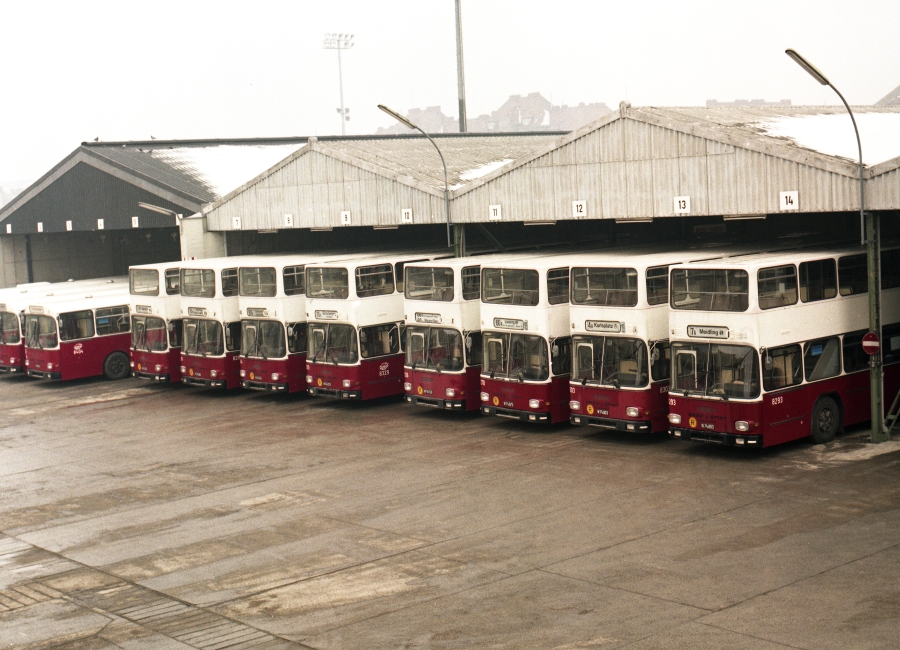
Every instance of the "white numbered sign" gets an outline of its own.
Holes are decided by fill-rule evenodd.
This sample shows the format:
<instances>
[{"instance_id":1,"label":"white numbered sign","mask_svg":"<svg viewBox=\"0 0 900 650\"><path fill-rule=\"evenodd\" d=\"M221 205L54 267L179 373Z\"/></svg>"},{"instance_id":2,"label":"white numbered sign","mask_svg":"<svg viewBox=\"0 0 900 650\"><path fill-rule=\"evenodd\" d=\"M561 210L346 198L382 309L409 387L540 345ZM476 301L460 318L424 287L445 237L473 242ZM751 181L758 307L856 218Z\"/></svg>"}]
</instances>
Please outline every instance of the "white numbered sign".
<instances>
[{"instance_id":1,"label":"white numbered sign","mask_svg":"<svg viewBox=\"0 0 900 650\"><path fill-rule=\"evenodd\" d=\"M235 230L240 230L241 228L241 217L233 217L232 220L232 228Z\"/></svg>"},{"instance_id":2,"label":"white numbered sign","mask_svg":"<svg viewBox=\"0 0 900 650\"><path fill-rule=\"evenodd\" d=\"M779 206L781 211L788 210L799 210L799 192L795 190L796 191L786 191L780 192Z\"/></svg>"},{"instance_id":3,"label":"white numbered sign","mask_svg":"<svg viewBox=\"0 0 900 650\"><path fill-rule=\"evenodd\" d=\"M139 226L139 217L137 216L132 216L131 220L131 224L133 228L138 228Z\"/></svg>"},{"instance_id":4,"label":"white numbered sign","mask_svg":"<svg viewBox=\"0 0 900 650\"><path fill-rule=\"evenodd\" d=\"M294 225L293 215L291 214L284 214L284 226L287 227L293 227Z\"/></svg>"},{"instance_id":5,"label":"white numbered sign","mask_svg":"<svg viewBox=\"0 0 900 650\"><path fill-rule=\"evenodd\" d=\"M580 200L572 202L572 216L575 218L583 218L587 216L586 201Z\"/></svg>"},{"instance_id":6,"label":"white numbered sign","mask_svg":"<svg viewBox=\"0 0 900 650\"><path fill-rule=\"evenodd\" d=\"M37 222L37 232L42 233L43 231L43 223L41 222Z\"/></svg>"},{"instance_id":7,"label":"white numbered sign","mask_svg":"<svg viewBox=\"0 0 900 650\"><path fill-rule=\"evenodd\" d=\"M489 220L501 220L502 216L501 205L497 204L498 205L489 205Z\"/></svg>"},{"instance_id":8,"label":"white numbered sign","mask_svg":"<svg viewBox=\"0 0 900 650\"><path fill-rule=\"evenodd\" d=\"M72 231L72 222L71 220L67 220L66 223L66 230L68 231Z\"/></svg>"},{"instance_id":9,"label":"white numbered sign","mask_svg":"<svg viewBox=\"0 0 900 650\"><path fill-rule=\"evenodd\" d=\"M98 230L103 230L105 226L104 225L104 219L97 219L97 226Z\"/></svg>"},{"instance_id":10,"label":"white numbered sign","mask_svg":"<svg viewBox=\"0 0 900 650\"><path fill-rule=\"evenodd\" d=\"M675 214L687 214L691 212L690 201L690 196L675 196L674 199L674 203L673 210Z\"/></svg>"},{"instance_id":11,"label":"white numbered sign","mask_svg":"<svg viewBox=\"0 0 900 650\"><path fill-rule=\"evenodd\" d=\"M344 225L350 225L351 223L351 215L350 211L342 211L341 214L341 224Z\"/></svg>"},{"instance_id":12,"label":"white numbered sign","mask_svg":"<svg viewBox=\"0 0 900 650\"><path fill-rule=\"evenodd\" d=\"M401 209L401 223L413 223L413 214L412 209L406 208L408 209Z\"/></svg>"},{"instance_id":13,"label":"white numbered sign","mask_svg":"<svg viewBox=\"0 0 900 650\"><path fill-rule=\"evenodd\" d=\"M11 234L12 230L11 224L6 224L6 232L7 234Z\"/></svg>"}]
</instances>

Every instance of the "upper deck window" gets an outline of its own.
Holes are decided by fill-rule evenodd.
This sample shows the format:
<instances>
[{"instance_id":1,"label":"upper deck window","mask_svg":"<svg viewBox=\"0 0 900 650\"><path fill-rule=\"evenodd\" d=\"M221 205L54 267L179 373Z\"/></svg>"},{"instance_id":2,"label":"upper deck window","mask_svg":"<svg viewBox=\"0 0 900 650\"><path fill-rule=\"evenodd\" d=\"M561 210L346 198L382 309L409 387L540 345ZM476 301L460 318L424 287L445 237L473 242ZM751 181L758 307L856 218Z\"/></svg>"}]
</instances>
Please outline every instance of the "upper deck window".
<instances>
[{"instance_id":1,"label":"upper deck window","mask_svg":"<svg viewBox=\"0 0 900 650\"><path fill-rule=\"evenodd\" d=\"M632 307L637 304L637 270L630 268L573 267L572 272L572 304L608 306L621 306Z\"/></svg>"},{"instance_id":2,"label":"upper deck window","mask_svg":"<svg viewBox=\"0 0 900 650\"><path fill-rule=\"evenodd\" d=\"M234 268L232 269L225 269L221 271L222 285L222 295L226 297L239 296L239 292L238 270Z\"/></svg>"},{"instance_id":3,"label":"upper deck window","mask_svg":"<svg viewBox=\"0 0 900 650\"><path fill-rule=\"evenodd\" d=\"M130 269L130 295L151 295L155 296L159 294L159 272L155 269Z\"/></svg>"},{"instance_id":4,"label":"upper deck window","mask_svg":"<svg viewBox=\"0 0 900 650\"><path fill-rule=\"evenodd\" d=\"M166 295L178 295L180 292L180 271L177 267L172 269L166 269L165 273Z\"/></svg>"},{"instance_id":5,"label":"upper deck window","mask_svg":"<svg viewBox=\"0 0 900 650\"><path fill-rule=\"evenodd\" d=\"M444 267L407 267L406 271L405 298L415 300L442 301L450 302L454 299L454 284L453 269Z\"/></svg>"},{"instance_id":6,"label":"upper deck window","mask_svg":"<svg viewBox=\"0 0 900 650\"><path fill-rule=\"evenodd\" d=\"M348 272L347 268L307 267L306 271L307 279L306 295L311 298L328 299L348 299L349 291Z\"/></svg>"},{"instance_id":7,"label":"upper deck window","mask_svg":"<svg viewBox=\"0 0 900 650\"><path fill-rule=\"evenodd\" d=\"M738 269L708 269L676 268L671 271L671 305L672 309L687 310L720 311L737 312L746 311L748 307L749 283L749 276L746 271Z\"/></svg>"},{"instance_id":8,"label":"upper deck window","mask_svg":"<svg viewBox=\"0 0 900 650\"><path fill-rule=\"evenodd\" d=\"M382 295L387 295L394 292L394 283L393 270L391 264L384 264L356 268L356 286L357 296L361 298Z\"/></svg>"},{"instance_id":9,"label":"upper deck window","mask_svg":"<svg viewBox=\"0 0 900 650\"><path fill-rule=\"evenodd\" d=\"M792 265L784 265L775 267L766 268L758 270L758 299L760 309L768 309L796 304L798 295L796 268Z\"/></svg>"},{"instance_id":10,"label":"upper deck window","mask_svg":"<svg viewBox=\"0 0 900 650\"><path fill-rule=\"evenodd\" d=\"M305 293L305 267L301 265L299 266L293 266L285 267L283 271L284 289L285 295L301 295Z\"/></svg>"},{"instance_id":11,"label":"upper deck window","mask_svg":"<svg viewBox=\"0 0 900 650\"><path fill-rule=\"evenodd\" d=\"M569 302L569 268L561 268L559 269L550 269L547 274L548 298L549 304L563 304Z\"/></svg>"},{"instance_id":12,"label":"upper deck window","mask_svg":"<svg viewBox=\"0 0 900 650\"><path fill-rule=\"evenodd\" d=\"M189 297L200 297L211 298L215 297L215 272L210 269L181 269L181 295Z\"/></svg>"},{"instance_id":13,"label":"upper deck window","mask_svg":"<svg viewBox=\"0 0 900 650\"><path fill-rule=\"evenodd\" d=\"M481 279L480 266L470 266L462 269L461 275L463 300L472 300L480 298L480 285Z\"/></svg>"},{"instance_id":14,"label":"upper deck window","mask_svg":"<svg viewBox=\"0 0 900 650\"><path fill-rule=\"evenodd\" d=\"M858 255L846 256L839 259L838 264L839 284L840 296L846 296L867 293L868 286L866 256L863 253Z\"/></svg>"},{"instance_id":15,"label":"upper deck window","mask_svg":"<svg viewBox=\"0 0 900 650\"><path fill-rule=\"evenodd\" d=\"M837 295L837 277L835 260L830 258L808 262L804 262L799 265L800 289L800 300L805 303L833 298Z\"/></svg>"},{"instance_id":16,"label":"upper deck window","mask_svg":"<svg viewBox=\"0 0 900 650\"><path fill-rule=\"evenodd\" d=\"M409 260L395 263L394 268L395 285L398 292L403 294L404 290L404 273L405 265L409 263L424 261L416 258L416 260Z\"/></svg>"},{"instance_id":17,"label":"upper deck window","mask_svg":"<svg viewBox=\"0 0 900 650\"><path fill-rule=\"evenodd\" d=\"M649 305L658 305L668 303L668 293L669 271L668 266L659 266L661 267L648 268L646 272L646 279L647 299Z\"/></svg>"},{"instance_id":18,"label":"upper deck window","mask_svg":"<svg viewBox=\"0 0 900 650\"><path fill-rule=\"evenodd\" d=\"M539 301L539 275L536 270L524 269L509 269L483 268L482 273L482 301L486 303L501 304L513 304L529 306L536 306Z\"/></svg>"},{"instance_id":19,"label":"upper deck window","mask_svg":"<svg viewBox=\"0 0 900 650\"><path fill-rule=\"evenodd\" d=\"M239 273L240 296L265 297L275 297L277 288L276 271L274 267L241 267Z\"/></svg>"}]
</instances>

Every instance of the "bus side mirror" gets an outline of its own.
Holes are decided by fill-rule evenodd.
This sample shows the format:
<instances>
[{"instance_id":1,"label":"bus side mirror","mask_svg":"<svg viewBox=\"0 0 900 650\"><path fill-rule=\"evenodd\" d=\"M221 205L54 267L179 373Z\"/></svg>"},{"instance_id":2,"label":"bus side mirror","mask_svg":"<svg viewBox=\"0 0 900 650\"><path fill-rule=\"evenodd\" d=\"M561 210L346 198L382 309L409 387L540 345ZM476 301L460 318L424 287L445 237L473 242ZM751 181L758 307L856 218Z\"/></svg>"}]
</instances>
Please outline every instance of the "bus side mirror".
<instances>
[{"instance_id":1,"label":"bus side mirror","mask_svg":"<svg viewBox=\"0 0 900 650\"><path fill-rule=\"evenodd\" d=\"M288 326L287 331L288 336L293 336L294 332L294 328L292 326Z\"/></svg>"},{"instance_id":2,"label":"bus side mirror","mask_svg":"<svg viewBox=\"0 0 900 650\"><path fill-rule=\"evenodd\" d=\"M773 367L773 358L767 354L764 359L764 365L766 370L771 370Z\"/></svg>"},{"instance_id":3,"label":"bus side mirror","mask_svg":"<svg viewBox=\"0 0 900 650\"><path fill-rule=\"evenodd\" d=\"M551 349L552 356L554 357L558 357L559 355L559 346L556 344L554 344Z\"/></svg>"},{"instance_id":4,"label":"bus side mirror","mask_svg":"<svg viewBox=\"0 0 900 650\"><path fill-rule=\"evenodd\" d=\"M465 345L467 350L471 350L473 342L472 339L471 335L467 335L465 341Z\"/></svg>"},{"instance_id":5,"label":"bus side mirror","mask_svg":"<svg viewBox=\"0 0 900 650\"><path fill-rule=\"evenodd\" d=\"M660 358L660 353L658 348L654 347L651 351L650 356L650 365L654 365L657 360L658 362L659 356Z\"/></svg>"}]
</instances>

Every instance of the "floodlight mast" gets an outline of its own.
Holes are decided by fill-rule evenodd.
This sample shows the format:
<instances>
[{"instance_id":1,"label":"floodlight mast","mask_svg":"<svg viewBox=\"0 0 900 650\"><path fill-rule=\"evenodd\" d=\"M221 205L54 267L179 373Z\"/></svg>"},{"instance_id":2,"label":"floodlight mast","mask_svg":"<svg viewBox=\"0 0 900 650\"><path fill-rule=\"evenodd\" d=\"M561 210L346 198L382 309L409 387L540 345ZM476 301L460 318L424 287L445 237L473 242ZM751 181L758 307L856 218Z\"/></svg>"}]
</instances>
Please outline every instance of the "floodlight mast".
<instances>
[{"instance_id":1,"label":"floodlight mast","mask_svg":"<svg viewBox=\"0 0 900 650\"><path fill-rule=\"evenodd\" d=\"M340 107L338 111L341 117L342 135L346 135L345 123L349 120L349 108L345 108L343 92L342 75L341 50L349 49L353 47L354 34L337 34L327 33L323 42L323 49L336 49L338 54L339 72L340 102Z\"/></svg>"},{"instance_id":2,"label":"floodlight mast","mask_svg":"<svg viewBox=\"0 0 900 650\"><path fill-rule=\"evenodd\" d=\"M880 273L880 226L878 217L874 212L865 213L864 170L860 136L855 118L849 105L837 88L811 63L790 47L784 52L822 85L830 86L842 101L851 118L858 145L859 197L861 233L862 244L866 246L867 266L869 321L869 331L881 338ZM884 426L882 354L880 350L870 356L871 428L871 438L873 443L886 441L890 438Z\"/></svg>"},{"instance_id":3,"label":"floodlight mast","mask_svg":"<svg viewBox=\"0 0 900 650\"><path fill-rule=\"evenodd\" d=\"M447 238L447 244L448 248L453 246L451 239L450 220L449 186L447 168L442 152L435 142L427 133L414 123L407 118L386 106L379 104L378 108L402 124L411 129L419 131L428 139L438 152L442 163L444 174L444 193L446 216Z\"/></svg>"}]
</instances>

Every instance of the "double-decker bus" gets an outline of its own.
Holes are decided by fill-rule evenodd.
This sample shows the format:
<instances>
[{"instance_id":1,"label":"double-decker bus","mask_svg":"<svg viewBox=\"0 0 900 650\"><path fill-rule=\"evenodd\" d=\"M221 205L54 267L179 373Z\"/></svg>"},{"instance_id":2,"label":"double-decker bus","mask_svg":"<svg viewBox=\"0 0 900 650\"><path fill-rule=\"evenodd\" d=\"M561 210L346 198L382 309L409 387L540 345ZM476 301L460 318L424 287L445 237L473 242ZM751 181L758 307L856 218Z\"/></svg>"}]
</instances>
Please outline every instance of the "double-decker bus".
<instances>
[{"instance_id":1,"label":"double-decker bus","mask_svg":"<svg viewBox=\"0 0 900 650\"><path fill-rule=\"evenodd\" d=\"M305 266L311 263L352 259L352 255L338 254L329 255L293 254L242 257L239 269L239 307L242 327L240 365L241 386L246 389L290 393L306 391L307 324L306 319Z\"/></svg>"},{"instance_id":2,"label":"double-decker bus","mask_svg":"<svg viewBox=\"0 0 900 650\"><path fill-rule=\"evenodd\" d=\"M306 266L306 285L309 347L306 365L307 392L311 395L357 400L363 400L403 394L403 281L405 264L435 258L435 254L397 253L352 260L311 265Z\"/></svg>"},{"instance_id":3,"label":"double-decker bus","mask_svg":"<svg viewBox=\"0 0 900 650\"><path fill-rule=\"evenodd\" d=\"M405 268L404 317L406 326L404 376L405 400L411 404L449 410L477 410L480 406L480 379L482 359L482 340L480 316L480 301L481 265L511 260L521 260L527 258L525 254L460 258L407 264Z\"/></svg>"},{"instance_id":4,"label":"double-decker bus","mask_svg":"<svg viewBox=\"0 0 900 650\"><path fill-rule=\"evenodd\" d=\"M194 386L228 389L239 388L241 326L239 308L239 290L238 269L241 263L241 257L224 257L182 262L180 273L180 305L183 333L180 370L182 383Z\"/></svg>"},{"instance_id":5,"label":"double-decker bus","mask_svg":"<svg viewBox=\"0 0 900 650\"><path fill-rule=\"evenodd\" d=\"M129 311L129 296L127 284L123 282L117 288L93 290L88 294L78 294L38 299L36 304L29 304L24 313L25 363L26 373L29 377L57 380L69 380L103 375L110 380L123 379L129 375L130 322Z\"/></svg>"},{"instance_id":6,"label":"double-decker bus","mask_svg":"<svg viewBox=\"0 0 900 650\"><path fill-rule=\"evenodd\" d=\"M869 358L860 344L868 329L868 308L866 254L858 247L826 250L805 249L748 255L670 267L670 320L672 367L669 397L669 433L674 438L746 447L766 447L810 436L817 443L829 442L845 426L870 420ZM900 385L900 249L886 248L882 253L882 347L886 395L895 395Z\"/></svg>"},{"instance_id":7,"label":"double-decker bus","mask_svg":"<svg viewBox=\"0 0 900 650\"><path fill-rule=\"evenodd\" d=\"M152 381L177 383L181 381L181 352L183 335L180 288L180 261L133 266L129 270L130 305L132 324L132 337L130 353L131 376Z\"/></svg>"},{"instance_id":8,"label":"double-decker bus","mask_svg":"<svg viewBox=\"0 0 900 650\"><path fill-rule=\"evenodd\" d=\"M12 288L0 290L0 373L17 374L25 374L24 311L30 304L39 303L43 300L107 290L111 288L119 289L127 279L120 277L105 278L51 283L45 282L22 284Z\"/></svg>"},{"instance_id":9,"label":"double-decker bus","mask_svg":"<svg viewBox=\"0 0 900 650\"><path fill-rule=\"evenodd\" d=\"M578 255L551 255L482 265L480 318L482 333L483 358L480 381L481 414L513 418L523 421L551 423L569 421L569 384L572 355L569 314L569 274L571 265L591 264L591 252Z\"/></svg>"},{"instance_id":10,"label":"double-decker bus","mask_svg":"<svg viewBox=\"0 0 900 650\"><path fill-rule=\"evenodd\" d=\"M670 376L668 269L671 264L719 256L712 250L670 251L648 253L638 250L615 252L596 256L589 264L573 264L570 277L571 289L570 315L573 355L569 405L571 424L629 432L662 432L668 429L668 395Z\"/></svg>"}]
</instances>

